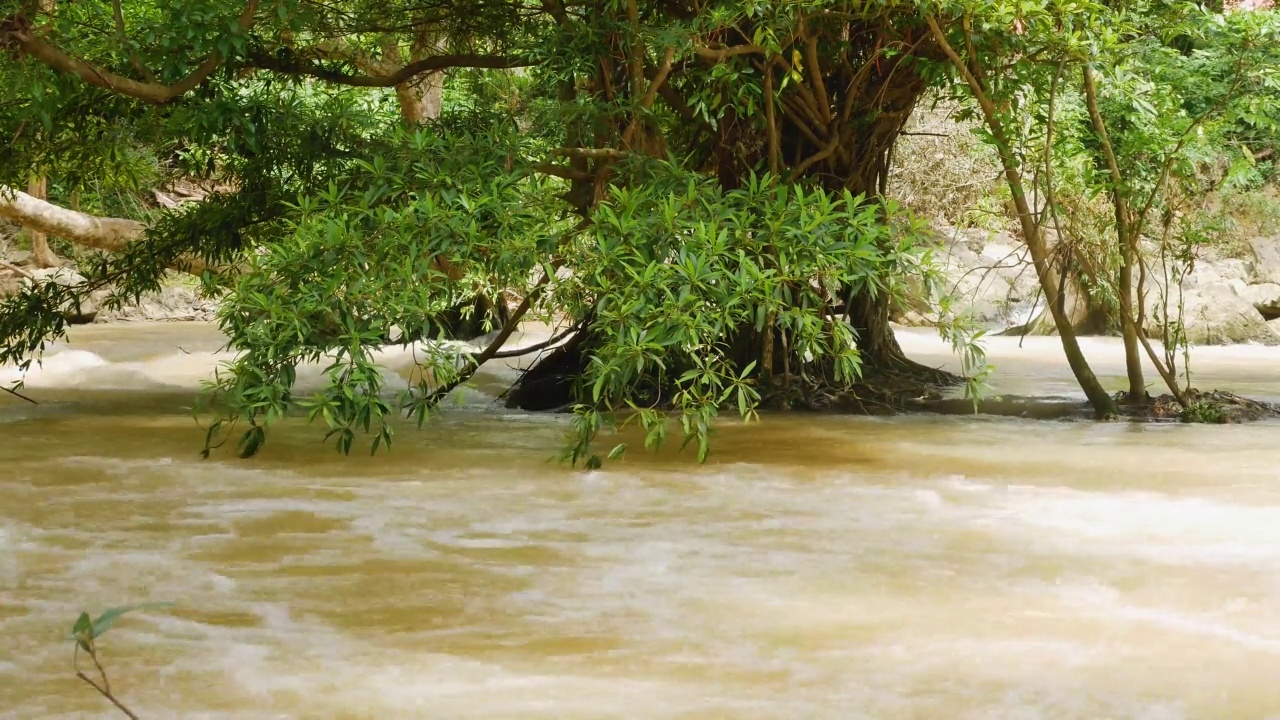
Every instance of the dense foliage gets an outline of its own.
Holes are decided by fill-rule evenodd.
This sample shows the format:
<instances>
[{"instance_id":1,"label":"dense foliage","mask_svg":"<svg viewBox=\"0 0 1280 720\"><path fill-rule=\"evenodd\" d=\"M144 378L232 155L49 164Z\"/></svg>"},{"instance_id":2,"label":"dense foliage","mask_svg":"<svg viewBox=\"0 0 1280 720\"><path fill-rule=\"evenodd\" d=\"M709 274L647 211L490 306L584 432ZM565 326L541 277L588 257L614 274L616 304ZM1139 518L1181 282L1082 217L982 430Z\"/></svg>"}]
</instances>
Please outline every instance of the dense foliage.
<instances>
[{"instance_id":1,"label":"dense foliage","mask_svg":"<svg viewBox=\"0 0 1280 720\"><path fill-rule=\"evenodd\" d=\"M92 3L5 0L0 6L0 134L0 191L12 198L34 173L50 177L51 200L94 214L128 214L147 223L144 236L83 263L89 282L78 288L42 285L0 304L0 361L26 362L65 328L60 309L94 288L111 287L117 303L154 288L174 269L200 273L206 290L224 297L219 320L238 355L210 385L210 446L232 431L246 456L260 448L270 425L299 407L326 423L340 450L351 450L357 434L372 433L374 450L391 440L390 416L401 411L422 420L447 392L496 355L519 321L536 317L561 323L571 332L513 394L526 406L577 408L570 458L597 464L593 438L616 418L637 417L658 443L671 417L705 458L711 420L725 407L750 418L762 404L819 407L883 402L956 379L906 359L888 327L889 308L910 283L931 278L921 227L883 195L897 137L918 100L929 90L959 94L982 117L1011 177L1042 198L1056 177L1064 200L1108 194L1140 209L1110 224L1121 238L1091 253L1089 281L1104 295L1122 298L1126 250L1207 168L1196 153L1232 143L1251 160L1275 145L1274 14L1213 12L1190 2L1052 0L985 2L645 0L406 0L328 4L294 0L223 0ZM420 380L398 397L385 387L373 350L385 344L413 344L423 353ZM198 203L128 212L115 199L177 178L203 185L210 194ZM310 361L324 364L332 385L315 397L295 396L297 368ZM962 317L945 327L976 378L984 364ZM1052 200L1023 212L1027 243L1039 246ZM1051 297L1059 264L1040 246L1037 270ZM1106 137L1086 107L1085 68L1097 87ZM482 352L446 342L490 333ZM1108 173L1106 145L1128 174Z\"/></svg>"}]
</instances>

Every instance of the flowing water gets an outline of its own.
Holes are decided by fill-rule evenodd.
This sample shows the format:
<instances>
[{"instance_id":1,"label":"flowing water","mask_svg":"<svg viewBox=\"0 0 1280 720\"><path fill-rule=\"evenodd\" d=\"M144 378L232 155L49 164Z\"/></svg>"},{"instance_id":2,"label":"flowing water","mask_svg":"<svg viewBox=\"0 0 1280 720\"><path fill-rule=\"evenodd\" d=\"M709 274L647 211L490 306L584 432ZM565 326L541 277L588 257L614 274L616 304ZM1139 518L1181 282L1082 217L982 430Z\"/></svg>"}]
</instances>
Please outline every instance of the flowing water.
<instances>
[{"instance_id":1,"label":"flowing water","mask_svg":"<svg viewBox=\"0 0 1280 720\"><path fill-rule=\"evenodd\" d=\"M8 718L115 718L108 704L73 677L69 627L80 609L169 600L177 605L128 616L101 642L113 689L144 718L1280 718L1280 425L1216 426L1106 424L965 416L849 417L774 415L758 425L724 425L704 467L671 450L584 473L549 462L566 428L564 418L509 412L489 402L513 370L488 369L460 404L422 431L400 430L392 455L340 457L321 443L319 429L294 422L275 432L259 458L197 457L201 436L185 407L217 361L218 335L199 325L82 327L27 379L37 406L0 398L0 716ZM996 391L1077 398L1053 340L995 340ZM1280 397L1280 352L1244 347L1204 350L1196 359L1201 385ZM1121 355L1110 339L1086 343L1110 383L1118 387ZM918 357L943 362L942 346L924 334L903 333L904 344ZM405 374L407 359L388 355L388 368Z\"/></svg>"}]
</instances>

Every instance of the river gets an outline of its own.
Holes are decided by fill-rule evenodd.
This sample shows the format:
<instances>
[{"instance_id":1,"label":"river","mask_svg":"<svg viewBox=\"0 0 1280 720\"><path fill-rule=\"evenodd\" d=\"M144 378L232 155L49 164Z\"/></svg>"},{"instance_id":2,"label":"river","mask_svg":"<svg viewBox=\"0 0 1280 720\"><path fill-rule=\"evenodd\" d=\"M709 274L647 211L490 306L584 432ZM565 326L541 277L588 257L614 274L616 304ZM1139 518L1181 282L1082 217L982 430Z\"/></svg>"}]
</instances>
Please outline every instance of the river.
<instances>
[{"instance_id":1,"label":"river","mask_svg":"<svg viewBox=\"0 0 1280 720\"><path fill-rule=\"evenodd\" d=\"M177 605L128 616L101 642L113 689L143 718L1018 718L1280 718L1280 426L1149 425L927 415L880 418L784 415L750 425L723 423L706 466L672 449L583 473L549 462L566 428L564 419L498 410L488 401L513 370L488 369L461 401L422 431L403 428L390 455L341 457L321 443L318 428L287 423L252 461L196 455L202 437L185 407L217 361L218 334L200 324L76 327L71 340L27 379L38 406L0 398L0 718L123 718L73 676L68 629L81 609L166 600ZM992 339L995 392L1078 398L1054 339ZM1238 346L1198 351L1199 385L1280 399L1280 350ZM1121 354L1112 339L1085 340L1107 383L1120 388ZM944 362L946 350L925 332L902 331L903 343L916 358Z\"/></svg>"}]
</instances>

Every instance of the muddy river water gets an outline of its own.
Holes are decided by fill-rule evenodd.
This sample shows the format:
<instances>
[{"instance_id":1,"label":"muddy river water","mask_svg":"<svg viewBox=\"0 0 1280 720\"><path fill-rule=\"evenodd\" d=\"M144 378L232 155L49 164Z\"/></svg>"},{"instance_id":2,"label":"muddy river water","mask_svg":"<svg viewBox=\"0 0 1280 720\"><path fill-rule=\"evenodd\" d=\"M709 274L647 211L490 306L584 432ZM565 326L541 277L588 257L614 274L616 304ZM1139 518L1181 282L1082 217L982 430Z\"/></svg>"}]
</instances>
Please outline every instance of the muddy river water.
<instances>
[{"instance_id":1,"label":"muddy river water","mask_svg":"<svg viewBox=\"0 0 1280 720\"><path fill-rule=\"evenodd\" d=\"M490 401L513 370L489 369L455 406L422 431L401 429L391 455L340 457L303 423L285 425L255 460L197 457L202 436L185 408L216 363L220 339L209 326L175 324L84 327L27 378L35 406L0 397L0 718L123 718L73 676L68 631L79 610L165 600L176 606L129 615L101 642L113 688L142 718L937 718L1280 718L1280 424L1221 427L924 415L881 418L786 415L748 426L725 423L706 466L670 450L583 473L550 461L566 428L564 418L508 412ZM994 339L995 392L1077 397L1053 339ZM1280 400L1280 351L1238 346L1197 352L1198 384ZM1085 343L1110 385L1119 388L1122 356L1110 339ZM926 334L904 330L903 343L916 358L944 363L943 346Z\"/></svg>"}]
</instances>

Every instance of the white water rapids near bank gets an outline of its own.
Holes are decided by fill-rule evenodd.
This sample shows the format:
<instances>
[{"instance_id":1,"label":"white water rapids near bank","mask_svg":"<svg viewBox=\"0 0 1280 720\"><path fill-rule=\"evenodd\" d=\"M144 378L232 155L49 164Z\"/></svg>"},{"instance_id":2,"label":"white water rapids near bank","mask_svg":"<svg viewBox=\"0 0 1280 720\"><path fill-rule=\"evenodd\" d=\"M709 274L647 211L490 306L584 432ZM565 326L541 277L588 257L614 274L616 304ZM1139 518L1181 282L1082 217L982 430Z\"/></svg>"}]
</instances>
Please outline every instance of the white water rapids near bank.
<instances>
[{"instance_id":1,"label":"white water rapids near bank","mask_svg":"<svg viewBox=\"0 0 1280 720\"><path fill-rule=\"evenodd\" d=\"M566 427L565 418L508 411L491 402L515 371L488 368L452 408L421 431L402 427L391 455L341 457L320 442L322 429L292 422L273 433L261 457L198 459L202 436L185 407L216 365L221 338L207 325L85 326L26 378L39 407L0 397L0 718L122 718L73 675L67 632L80 609L167 600L176 606L126 617L102 642L113 689L144 718L930 718L1280 718L1280 424L1197 426L925 415L875 418L790 414L747 426L723 423L707 466L669 450L582 473L551 462ZM995 393L1079 398L1053 338L992 338ZM1197 386L1280 400L1280 349L1231 347L1196 351ZM1110 387L1121 388L1122 355L1113 339L1085 339L1085 348ZM946 349L926 332L899 333L913 358L942 364ZM384 359L390 370L407 376L412 358L392 353Z\"/></svg>"}]
</instances>

